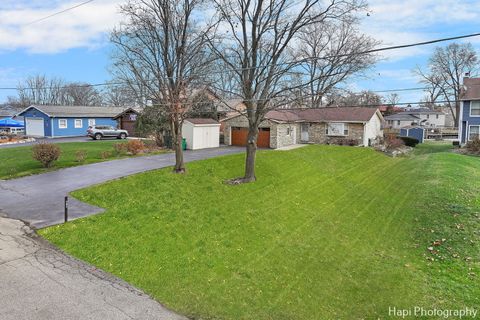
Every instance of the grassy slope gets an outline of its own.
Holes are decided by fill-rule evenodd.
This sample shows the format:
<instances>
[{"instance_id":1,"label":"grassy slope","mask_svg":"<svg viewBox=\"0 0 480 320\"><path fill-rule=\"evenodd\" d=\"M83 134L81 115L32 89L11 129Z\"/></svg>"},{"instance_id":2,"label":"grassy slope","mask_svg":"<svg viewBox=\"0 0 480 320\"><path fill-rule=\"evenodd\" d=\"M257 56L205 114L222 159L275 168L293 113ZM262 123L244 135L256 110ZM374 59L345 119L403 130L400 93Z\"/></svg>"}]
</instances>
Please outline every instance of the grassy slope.
<instances>
[{"instance_id":1,"label":"grassy slope","mask_svg":"<svg viewBox=\"0 0 480 320\"><path fill-rule=\"evenodd\" d=\"M205 318L246 319L298 319L386 317L389 306L478 305L479 287L474 277L468 276L468 267L478 269L478 234L473 236L472 229L478 228L478 221L472 213L479 210L478 193L479 159L442 152L431 153L433 147L423 146L418 155L407 159L392 159L367 149L329 146L312 146L291 151L261 152L258 157L258 182L249 185L227 186L221 181L241 175L244 156L236 155L188 164L189 173L184 176L174 175L167 169L133 176L75 193L76 197L108 209L107 213L40 231L44 236L65 250L142 288L164 304L183 314ZM429 261L425 248L437 237L448 238L447 242L462 258L447 257L444 261ZM463 219L465 234L476 243L467 245L456 228L450 228L456 219ZM454 217L451 213L452 206L469 211ZM466 254L472 257L471 263L461 260ZM457 185L462 185L463 195L459 196ZM442 146L434 146L434 151L445 151Z\"/></svg>"},{"instance_id":2,"label":"grassy slope","mask_svg":"<svg viewBox=\"0 0 480 320\"><path fill-rule=\"evenodd\" d=\"M32 159L32 146L24 146L12 148L8 148L0 149L0 179L10 179L33 174L54 170L61 168L76 166L83 164L98 162L117 157L114 154L113 144L119 141L112 140L110 141L72 142L73 143L61 143L57 144L63 152L53 168L47 169L43 168L39 162ZM83 150L87 151L87 157L84 163L80 163L76 161L75 154L76 150ZM107 151L111 152L111 156L104 160L101 155L102 151Z\"/></svg>"}]
</instances>

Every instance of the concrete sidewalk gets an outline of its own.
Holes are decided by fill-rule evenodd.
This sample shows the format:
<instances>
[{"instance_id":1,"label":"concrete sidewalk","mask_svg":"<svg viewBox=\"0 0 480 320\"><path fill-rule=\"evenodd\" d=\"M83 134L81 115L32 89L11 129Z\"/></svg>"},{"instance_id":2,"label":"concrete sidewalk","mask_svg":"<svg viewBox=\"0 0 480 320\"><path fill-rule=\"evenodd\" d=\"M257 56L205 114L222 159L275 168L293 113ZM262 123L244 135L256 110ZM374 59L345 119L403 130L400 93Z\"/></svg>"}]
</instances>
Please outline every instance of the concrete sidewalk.
<instances>
[{"instance_id":1,"label":"concrete sidewalk","mask_svg":"<svg viewBox=\"0 0 480 320\"><path fill-rule=\"evenodd\" d=\"M168 310L147 295L123 281L90 265L69 256L55 248L39 237L27 226L22 221L0 218L0 320L21 320L25 319L50 320L76 319L81 320L91 319L112 320L134 319L145 320L166 320L187 319Z\"/></svg>"},{"instance_id":2,"label":"concrete sidewalk","mask_svg":"<svg viewBox=\"0 0 480 320\"><path fill-rule=\"evenodd\" d=\"M63 222L64 213L64 198L69 192L107 181L142 172L174 165L174 153L156 155L122 159L63 169L46 173L12 180L0 181L0 216L18 219L29 222L33 226L39 228L56 224ZM211 158L224 155L244 152L244 148L238 147L220 147L220 148L186 151L184 157L186 162ZM104 210L70 198L69 207L69 215L72 219L102 212Z\"/></svg>"}]
</instances>

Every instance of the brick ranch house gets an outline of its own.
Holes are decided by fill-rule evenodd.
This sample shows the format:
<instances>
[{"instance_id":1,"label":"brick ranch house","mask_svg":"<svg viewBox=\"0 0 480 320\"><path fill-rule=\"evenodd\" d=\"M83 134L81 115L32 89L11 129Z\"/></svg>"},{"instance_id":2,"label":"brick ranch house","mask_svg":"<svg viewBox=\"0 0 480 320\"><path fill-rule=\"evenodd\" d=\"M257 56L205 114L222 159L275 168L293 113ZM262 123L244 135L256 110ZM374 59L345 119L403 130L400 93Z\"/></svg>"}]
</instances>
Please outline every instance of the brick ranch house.
<instances>
[{"instance_id":1,"label":"brick ranch house","mask_svg":"<svg viewBox=\"0 0 480 320\"><path fill-rule=\"evenodd\" d=\"M325 107L327 108L303 109L279 109L270 111L266 114L265 119L260 125L259 135L257 143L258 147L270 148L274 149L300 143L333 144L346 144L368 146L376 144L383 135L382 125L384 120L379 110L375 108L361 107ZM238 115L221 120L224 124L224 144L241 146L246 144L248 129L248 121L244 115Z\"/></svg>"}]
</instances>

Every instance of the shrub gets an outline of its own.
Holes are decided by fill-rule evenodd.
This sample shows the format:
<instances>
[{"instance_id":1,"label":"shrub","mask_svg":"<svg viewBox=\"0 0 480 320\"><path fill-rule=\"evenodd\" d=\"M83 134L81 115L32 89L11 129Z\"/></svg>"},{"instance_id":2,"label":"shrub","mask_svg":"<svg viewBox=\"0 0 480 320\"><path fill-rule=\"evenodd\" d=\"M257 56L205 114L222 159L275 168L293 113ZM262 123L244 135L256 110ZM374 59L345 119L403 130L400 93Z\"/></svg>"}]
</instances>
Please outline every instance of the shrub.
<instances>
[{"instance_id":1,"label":"shrub","mask_svg":"<svg viewBox=\"0 0 480 320\"><path fill-rule=\"evenodd\" d=\"M43 142L34 145L32 149L32 157L43 165L43 167L48 168L52 166L54 162L58 159L61 153L60 149L57 145L49 143Z\"/></svg>"},{"instance_id":2,"label":"shrub","mask_svg":"<svg viewBox=\"0 0 480 320\"><path fill-rule=\"evenodd\" d=\"M144 146L147 152L151 152L155 151L159 149L159 147L156 142L155 140L145 140L144 142Z\"/></svg>"},{"instance_id":3,"label":"shrub","mask_svg":"<svg viewBox=\"0 0 480 320\"><path fill-rule=\"evenodd\" d=\"M405 145L405 144L402 139L388 137L387 138L385 141L385 145L388 151L389 150L394 150L399 148Z\"/></svg>"},{"instance_id":4,"label":"shrub","mask_svg":"<svg viewBox=\"0 0 480 320\"><path fill-rule=\"evenodd\" d=\"M101 158L103 159L107 159L111 157L112 153L111 151L102 151L101 154Z\"/></svg>"},{"instance_id":5,"label":"shrub","mask_svg":"<svg viewBox=\"0 0 480 320\"><path fill-rule=\"evenodd\" d=\"M85 150L77 150L75 153L75 157L77 162L82 163L86 160L87 156L87 151Z\"/></svg>"},{"instance_id":6,"label":"shrub","mask_svg":"<svg viewBox=\"0 0 480 320\"><path fill-rule=\"evenodd\" d=\"M143 141L139 140L129 140L127 143L127 150L133 155L135 155L141 153L145 148Z\"/></svg>"},{"instance_id":7,"label":"shrub","mask_svg":"<svg viewBox=\"0 0 480 320\"><path fill-rule=\"evenodd\" d=\"M479 154L480 154L480 138L476 137L471 141L467 142L466 147L466 148L470 153Z\"/></svg>"},{"instance_id":8,"label":"shrub","mask_svg":"<svg viewBox=\"0 0 480 320\"><path fill-rule=\"evenodd\" d=\"M398 138L402 140L406 146L415 147L419 142L419 140L415 138L406 136L399 136Z\"/></svg>"},{"instance_id":9,"label":"shrub","mask_svg":"<svg viewBox=\"0 0 480 320\"><path fill-rule=\"evenodd\" d=\"M118 156L127 152L127 143L119 142L121 143L114 143L113 145L115 152L116 155Z\"/></svg>"},{"instance_id":10,"label":"shrub","mask_svg":"<svg viewBox=\"0 0 480 320\"><path fill-rule=\"evenodd\" d=\"M336 139L332 142L335 144L343 146L343 145L354 146L358 145L358 141L355 139L340 138Z\"/></svg>"}]
</instances>

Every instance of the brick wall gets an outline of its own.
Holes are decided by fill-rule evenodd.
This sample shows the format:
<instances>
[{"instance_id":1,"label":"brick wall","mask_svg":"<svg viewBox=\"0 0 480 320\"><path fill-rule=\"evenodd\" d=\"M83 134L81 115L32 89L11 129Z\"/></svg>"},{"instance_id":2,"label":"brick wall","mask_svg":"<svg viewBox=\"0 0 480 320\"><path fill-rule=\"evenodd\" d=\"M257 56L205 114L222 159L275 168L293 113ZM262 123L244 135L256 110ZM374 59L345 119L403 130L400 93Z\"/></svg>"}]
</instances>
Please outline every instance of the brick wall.
<instances>
[{"instance_id":1,"label":"brick wall","mask_svg":"<svg viewBox=\"0 0 480 320\"><path fill-rule=\"evenodd\" d=\"M363 124L352 123L348 123L348 136L337 136L339 137L331 136L327 136L326 131L326 123L311 123L309 129L309 142L320 144L325 144L329 143L332 144L336 144L341 139L353 139L358 141L358 145L362 144L363 142L364 128Z\"/></svg>"}]
</instances>

